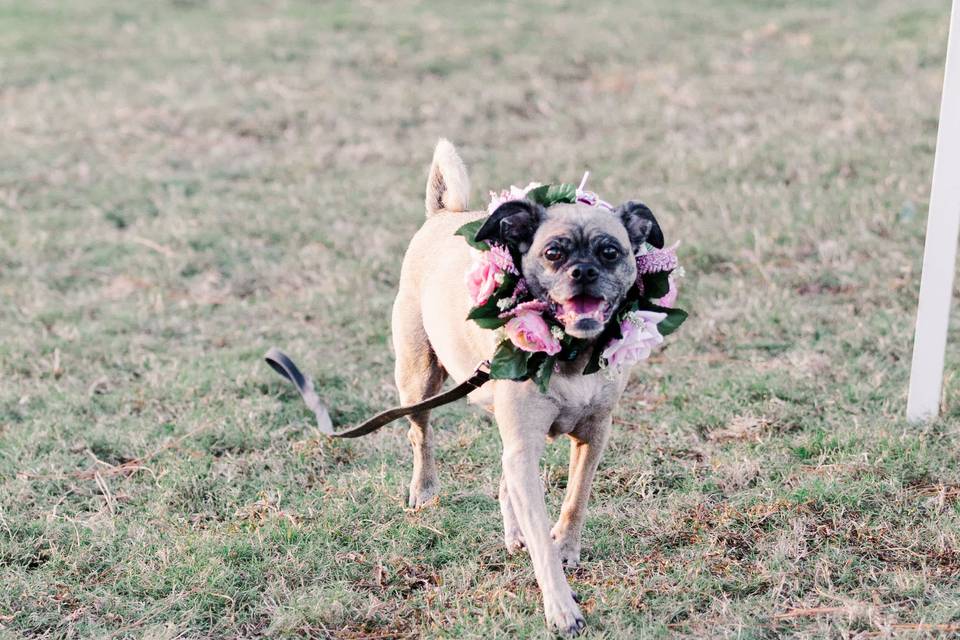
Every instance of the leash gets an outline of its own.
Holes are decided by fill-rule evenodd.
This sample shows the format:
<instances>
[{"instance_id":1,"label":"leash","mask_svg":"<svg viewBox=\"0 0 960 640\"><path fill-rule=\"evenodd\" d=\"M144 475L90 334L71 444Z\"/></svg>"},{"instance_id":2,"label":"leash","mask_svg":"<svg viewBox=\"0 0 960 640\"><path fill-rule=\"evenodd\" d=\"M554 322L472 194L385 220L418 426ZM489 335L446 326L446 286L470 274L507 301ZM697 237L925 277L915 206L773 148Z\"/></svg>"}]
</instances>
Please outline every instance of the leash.
<instances>
[{"instance_id":1,"label":"leash","mask_svg":"<svg viewBox=\"0 0 960 640\"><path fill-rule=\"evenodd\" d=\"M307 406L316 416L318 428L327 436L335 438L354 438L366 435L404 416L442 406L463 398L490 380L489 361L484 361L479 364L470 378L449 390L425 399L415 404L389 409L377 414L356 426L340 432L335 432L329 413L316 393L311 378L303 374L292 360L274 346L264 356L266 362L276 372L294 384Z\"/></svg>"}]
</instances>

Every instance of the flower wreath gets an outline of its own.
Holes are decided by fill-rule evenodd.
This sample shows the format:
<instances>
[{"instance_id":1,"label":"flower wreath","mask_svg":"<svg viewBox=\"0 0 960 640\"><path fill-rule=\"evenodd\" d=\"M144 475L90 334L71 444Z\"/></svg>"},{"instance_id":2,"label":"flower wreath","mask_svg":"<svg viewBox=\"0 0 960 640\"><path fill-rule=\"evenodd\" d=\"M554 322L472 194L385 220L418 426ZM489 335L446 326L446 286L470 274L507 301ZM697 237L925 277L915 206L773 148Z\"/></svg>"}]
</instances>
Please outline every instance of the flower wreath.
<instances>
[{"instance_id":1,"label":"flower wreath","mask_svg":"<svg viewBox=\"0 0 960 640\"><path fill-rule=\"evenodd\" d=\"M688 313L674 306L678 292L678 279L683 276L676 254L676 247L658 248L646 243L636 252L637 279L594 343L567 334L551 303L534 298L516 266L521 258L503 245L474 239L487 218L482 218L461 226L457 231L474 249L474 259L466 275L467 288L473 305L467 317L482 327L498 331L498 344L490 364L490 374L493 379L533 380L544 393L558 363L574 361L586 348L593 348L583 374L591 374L601 370L618 371L648 358L653 348L683 323ZM612 206L585 189L587 173L578 187L571 184L547 184L531 183L522 189L514 186L499 193L492 192L487 211L489 215L505 202L526 199L545 207L560 203L580 203L614 212Z\"/></svg>"}]
</instances>

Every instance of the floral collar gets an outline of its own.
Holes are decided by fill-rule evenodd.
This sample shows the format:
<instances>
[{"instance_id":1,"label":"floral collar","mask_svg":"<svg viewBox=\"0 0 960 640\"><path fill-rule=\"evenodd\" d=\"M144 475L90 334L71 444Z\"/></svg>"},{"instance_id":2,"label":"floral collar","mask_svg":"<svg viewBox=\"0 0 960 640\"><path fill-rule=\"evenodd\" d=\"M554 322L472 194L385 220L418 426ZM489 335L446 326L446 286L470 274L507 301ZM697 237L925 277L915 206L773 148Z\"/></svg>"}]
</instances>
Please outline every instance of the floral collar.
<instances>
[{"instance_id":1,"label":"floral collar","mask_svg":"<svg viewBox=\"0 0 960 640\"><path fill-rule=\"evenodd\" d=\"M601 333L593 342L567 335L553 304L534 298L515 264L514 257L506 247L474 239L486 218L462 226L456 233L464 237L474 250L474 258L465 278L472 305L468 317L482 327L498 331L498 344L490 364L491 377L496 379L533 380L543 392L547 390L550 378L560 363L573 361L588 348L591 352L583 374L591 374L600 370L619 371L649 357L653 349L682 324L687 316L686 312L674 306L678 292L678 279L683 275L674 246L662 250L646 244L636 254L638 277ZM512 186L507 190L490 193L489 215L505 202L526 199L546 207L559 203L580 203L614 212L614 207L585 189L588 172L579 185L530 183L524 189Z\"/></svg>"}]
</instances>

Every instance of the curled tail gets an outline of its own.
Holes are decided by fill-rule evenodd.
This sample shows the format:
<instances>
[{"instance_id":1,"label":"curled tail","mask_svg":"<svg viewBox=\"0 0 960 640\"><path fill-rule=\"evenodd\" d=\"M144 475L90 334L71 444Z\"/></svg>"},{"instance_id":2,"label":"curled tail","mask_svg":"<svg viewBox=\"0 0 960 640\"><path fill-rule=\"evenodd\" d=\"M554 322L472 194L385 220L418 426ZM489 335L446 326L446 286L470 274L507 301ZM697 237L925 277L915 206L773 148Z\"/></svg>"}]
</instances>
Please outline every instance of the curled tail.
<instances>
[{"instance_id":1,"label":"curled tail","mask_svg":"<svg viewBox=\"0 0 960 640\"><path fill-rule=\"evenodd\" d=\"M426 194L425 199L426 213L428 217L442 210L456 212L467 211L470 188L469 178L465 167L454 147L447 139L441 137L436 146L426 185Z\"/></svg>"}]
</instances>

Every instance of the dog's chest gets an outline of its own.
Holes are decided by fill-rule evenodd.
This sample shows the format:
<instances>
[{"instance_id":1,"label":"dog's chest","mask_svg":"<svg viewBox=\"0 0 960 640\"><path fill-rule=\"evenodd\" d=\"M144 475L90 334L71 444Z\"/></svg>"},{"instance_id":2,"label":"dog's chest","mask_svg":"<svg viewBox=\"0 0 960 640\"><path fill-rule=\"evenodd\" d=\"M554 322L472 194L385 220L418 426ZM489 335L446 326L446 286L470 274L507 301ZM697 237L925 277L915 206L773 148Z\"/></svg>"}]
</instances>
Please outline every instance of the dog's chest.
<instances>
[{"instance_id":1,"label":"dog's chest","mask_svg":"<svg viewBox=\"0 0 960 640\"><path fill-rule=\"evenodd\" d=\"M551 396L559 406L559 413L550 430L550 436L571 433L578 428L604 418L611 413L622 391L622 383L618 380L612 380L601 375L579 376L575 377L555 379L551 386Z\"/></svg>"}]
</instances>

